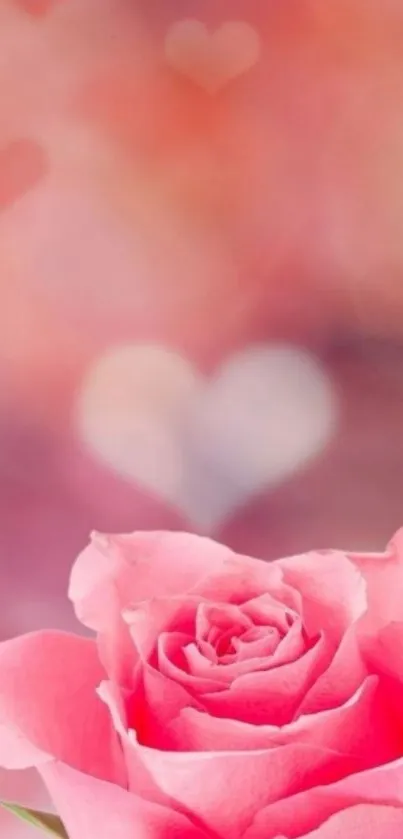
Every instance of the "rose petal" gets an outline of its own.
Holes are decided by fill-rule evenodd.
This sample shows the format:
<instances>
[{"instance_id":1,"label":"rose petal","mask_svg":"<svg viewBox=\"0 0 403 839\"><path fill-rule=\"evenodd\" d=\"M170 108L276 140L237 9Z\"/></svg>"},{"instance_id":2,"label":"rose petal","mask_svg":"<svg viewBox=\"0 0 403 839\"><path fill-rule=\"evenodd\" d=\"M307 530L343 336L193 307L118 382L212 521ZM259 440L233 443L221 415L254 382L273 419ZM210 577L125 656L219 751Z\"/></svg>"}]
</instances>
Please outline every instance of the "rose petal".
<instances>
[{"instance_id":1,"label":"rose petal","mask_svg":"<svg viewBox=\"0 0 403 839\"><path fill-rule=\"evenodd\" d=\"M57 810L65 825L70 839L129 839L172 839L173 835L184 839L205 839L208 835L195 826L184 816L172 809L148 801L112 784L100 781L88 775L83 774L61 763L54 762L41 769L42 776L51 794Z\"/></svg>"},{"instance_id":2,"label":"rose petal","mask_svg":"<svg viewBox=\"0 0 403 839\"><path fill-rule=\"evenodd\" d=\"M359 803L372 803L389 804L403 807L403 760L401 760L351 775L333 784L327 786L319 785L289 798L274 803L259 812L245 835L245 839L267 839L267 836L283 834L293 839L294 836L301 836L316 828L328 819L333 813Z\"/></svg>"},{"instance_id":3,"label":"rose petal","mask_svg":"<svg viewBox=\"0 0 403 839\"><path fill-rule=\"evenodd\" d=\"M343 637L333 657L329 666L306 693L298 710L299 714L309 714L339 706L348 700L356 691L365 679L369 671L365 663L362 653L356 624L353 624Z\"/></svg>"},{"instance_id":4,"label":"rose petal","mask_svg":"<svg viewBox=\"0 0 403 839\"><path fill-rule=\"evenodd\" d=\"M2 764L10 768L23 768L56 758L90 774L125 785L126 779L120 747L107 711L95 692L105 674L98 659L95 641L58 632L36 632L0 644L0 759Z\"/></svg>"},{"instance_id":5,"label":"rose petal","mask_svg":"<svg viewBox=\"0 0 403 839\"><path fill-rule=\"evenodd\" d=\"M330 783L345 774L353 772L357 767L357 760L327 750L294 744L273 749L247 752L193 752L187 753L162 751L134 745L158 787L181 807L194 814L200 822L220 836L240 837L257 813L270 802L292 795L298 791L319 783Z\"/></svg>"},{"instance_id":6,"label":"rose petal","mask_svg":"<svg viewBox=\"0 0 403 839\"><path fill-rule=\"evenodd\" d=\"M286 726L254 725L232 719L217 718L193 708L183 708L169 726L176 749L200 751L235 750L249 751L255 749L271 748L292 743L303 743L334 750L359 758L360 769L393 759L399 754L399 745L396 739L395 727L391 725L382 708L378 706L378 679L371 676L352 699L342 707L298 719Z\"/></svg>"},{"instance_id":7,"label":"rose petal","mask_svg":"<svg viewBox=\"0 0 403 839\"><path fill-rule=\"evenodd\" d=\"M396 809L392 807L369 805L358 805L333 816L317 830L307 835L303 839L339 839L343 837L351 837L355 839L377 839L401 839L403 828L403 809Z\"/></svg>"},{"instance_id":8,"label":"rose petal","mask_svg":"<svg viewBox=\"0 0 403 839\"><path fill-rule=\"evenodd\" d=\"M132 779L135 778L136 788L137 793L149 800L157 803L166 804L166 798L159 789L139 756L138 752L133 747L133 741L137 743L137 738L129 728L129 722L131 713L130 702L130 697L124 697L119 687L110 682L102 682L97 692L100 698L105 704L110 714L115 730L119 736L123 751L125 760L127 780L127 788L132 789ZM136 709L138 709L138 701L136 700ZM154 736L158 733L153 730ZM139 699L141 700L141 693Z\"/></svg>"},{"instance_id":9,"label":"rose petal","mask_svg":"<svg viewBox=\"0 0 403 839\"><path fill-rule=\"evenodd\" d=\"M183 653L183 647L189 643L189 637L176 633L170 633L161 635L158 642L158 666L161 673L166 677L189 689L194 695L223 690L223 684L212 678L200 678L190 673L185 669L187 665L185 657Z\"/></svg>"},{"instance_id":10,"label":"rose petal","mask_svg":"<svg viewBox=\"0 0 403 839\"><path fill-rule=\"evenodd\" d=\"M265 649L263 641L259 642L260 657L258 658L237 657L233 663L229 664L221 662L215 663L205 657L194 644L190 644L185 647L183 651L188 667L190 675L196 679L210 679L228 686L237 678L248 673L271 669L274 656L270 654L273 643L270 638L264 639L267 649ZM246 644L241 647L242 652L250 645ZM210 690L207 686L206 691Z\"/></svg>"},{"instance_id":11,"label":"rose petal","mask_svg":"<svg viewBox=\"0 0 403 839\"><path fill-rule=\"evenodd\" d=\"M169 725L169 730L175 750L180 751L208 752L227 751L247 751L272 748L278 745L276 741L280 730L277 726L263 725L257 726L237 720L214 717L204 711L185 707Z\"/></svg>"},{"instance_id":12,"label":"rose petal","mask_svg":"<svg viewBox=\"0 0 403 839\"><path fill-rule=\"evenodd\" d=\"M213 647L208 643L203 641L199 641L198 646L202 655L209 661L215 664L218 662L218 657Z\"/></svg>"},{"instance_id":13,"label":"rose petal","mask_svg":"<svg viewBox=\"0 0 403 839\"><path fill-rule=\"evenodd\" d=\"M327 552L314 552L280 560L279 564L283 571L285 581L299 591L302 597L302 614L304 626L309 635L313 635L324 626L337 645L348 627L364 613L367 607L367 592L365 579L356 566L345 554L339 551L329 551Z\"/></svg>"},{"instance_id":14,"label":"rose petal","mask_svg":"<svg viewBox=\"0 0 403 839\"><path fill-rule=\"evenodd\" d=\"M397 683L403 684L403 621L393 621L384 626L382 626L374 637L364 636L360 638L360 644L367 660L377 673L390 677Z\"/></svg>"},{"instance_id":15,"label":"rose petal","mask_svg":"<svg viewBox=\"0 0 403 839\"><path fill-rule=\"evenodd\" d=\"M170 598L158 598L140 603L124 611L123 616L129 628L131 638L140 657L143 662L148 660L153 652L156 651L160 634L166 631L188 633L193 637L195 633L195 624L197 608L200 602L200 598L184 597L174 597Z\"/></svg>"},{"instance_id":16,"label":"rose petal","mask_svg":"<svg viewBox=\"0 0 403 839\"><path fill-rule=\"evenodd\" d=\"M377 623L403 620L403 527L395 535L389 543L384 554L360 554L356 553L350 554L350 558L358 568L366 580L368 591L371 619L376 619Z\"/></svg>"},{"instance_id":17,"label":"rose petal","mask_svg":"<svg viewBox=\"0 0 403 839\"><path fill-rule=\"evenodd\" d=\"M94 534L91 545L80 554L72 570L69 594L75 606L78 618L86 625L97 630L108 625L110 615L105 615L100 607L108 589L115 588L118 592L121 610L130 605L155 597L180 595L188 591L208 574L218 570L232 553L229 549L209 539L182 533L158 532L137 532L129 535L109 536Z\"/></svg>"},{"instance_id":18,"label":"rose petal","mask_svg":"<svg viewBox=\"0 0 403 839\"><path fill-rule=\"evenodd\" d=\"M210 632L212 628L218 630L217 639L223 634L228 633L229 637L240 635L244 631L252 627L252 621L242 611L239 607L230 604L213 602L206 602L202 601L198 607L196 618L196 639L202 641L207 641L213 643Z\"/></svg>"},{"instance_id":19,"label":"rose petal","mask_svg":"<svg viewBox=\"0 0 403 839\"><path fill-rule=\"evenodd\" d=\"M194 586L193 593L198 595L208 600L219 601L236 604L243 604L268 593L271 601L277 601L300 615L301 605L301 598L299 592L285 581L282 569L279 563L270 563L243 555L232 554L225 559L221 568L207 570L205 577Z\"/></svg>"},{"instance_id":20,"label":"rose petal","mask_svg":"<svg viewBox=\"0 0 403 839\"><path fill-rule=\"evenodd\" d=\"M328 649L326 640L323 635L299 660L266 671L251 673L240 677L233 682L229 689L213 694L203 696L203 704L208 712L216 716L236 719L255 724L283 725L291 720L307 691L325 668L328 661Z\"/></svg>"},{"instance_id":21,"label":"rose petal","mask_svg":"<svg viewBox=\"0 0 403 839\"><path fill-rule=\"evenodd\" d=\"M271 666L280 666L295 661L306 652L307 645L307 641L304 636L302 625L298 618L290 628L288 632L280 642L276 650L273 655Z\"/></svg>"},{"instance_id":22,"label":"rose petal","mask_svg":"<svg viewBox=\"0 0 403 839\"><path fill-rule=\"evenodd\" d=\"M109 675L124 684L129 684L135 660L135 653L128 630L121 616L123 610L151 597L179 595L191 589L209 572L217 571L232 554L230 550L208 539L181 533L155 532L140 532L129 535L117 536L106 536L94 534L91 545L84 550L75 562L70 579L69 595L74 604L77 616L81 622L99 633L100 653Z\"/></svg>"},{"instance_id":23,"label":"rose petal","mask_svg":"<svg viewBox=\"0 0 403 839\"><path fill-rule=\"evenodd\" d=\"M379 686L379 679L375 676L370 676L354 695L343 706L311 715L302 716L284 730L286 743L290 739L301 740L356 755L360 758L362 768L395 759L400 753L400 746L396 737L396 727L388 715Z\"/></svg>"},{"instance_id":24,"label":"rose petal","mask_svg":"<svg viewBox=\"0 0 403 839\"><path fill-rule=\"evenodd\" d=\"M257 627L250 631L238 639L234 639L233 644L235 651L233 655L222 658L222 662L232 663L232 660L239 662L265 658L266 659L273 656L281 640L278 630L273 628Z\"/></svg>"},{"instance_id":25,"label":"rose petal","mask_svg":"<svg viewBox=\"0 0 403 839\"><path fill-rule=\"evenodd\" d=\"M140 674L138 683L127 708L128 721L130 728L134 729L140 742L156 748L172 748L169 727L170 723L179 716L182 709L188 707L200 708L201 706L183 686L160 673L150 666L145 666Z\"/></svg>"},{"instance_id":26,"label":"rose petal","mask_svg":"<svg viewBox=\"0 0 403 839\"><path fill-rule=\"evenodd\" d=\"M291 614L293 620L300 615L289 609L284 603L274 599L271 595L266 593L258 597L256 597L246 602L242 606L243 612L251 618L256 625L271 626L277 628L282 635L286 635L290 629L290 623L289 619Z\"/></svg>"},{"instance_id":27,"label":"rose petal","mask_svg":"<svg viewBox=\"0 0 403 839\"><path fill-rule=\"evenodd\" d=\"M382 626L374 636L364 635L360 640L362 647L362 651L371 670L380 675L385 706L384 713L394 720L395 730L395 736L399 741L403 753L403 719L402 715L403 699L403 622L392 622L386 626Z\"/></svg>"}]
</instances>

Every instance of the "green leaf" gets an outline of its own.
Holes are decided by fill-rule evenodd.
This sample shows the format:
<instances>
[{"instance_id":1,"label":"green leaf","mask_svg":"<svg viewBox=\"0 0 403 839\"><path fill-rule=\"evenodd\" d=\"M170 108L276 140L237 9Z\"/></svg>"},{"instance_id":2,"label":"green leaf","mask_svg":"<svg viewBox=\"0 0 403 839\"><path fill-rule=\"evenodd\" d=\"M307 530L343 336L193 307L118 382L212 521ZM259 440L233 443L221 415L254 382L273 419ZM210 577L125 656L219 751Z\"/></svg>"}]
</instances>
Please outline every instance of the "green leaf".
<instances>
[{"instance_id":1,"label":"green leaf","mask_svg":"<svg viewBox=\"0 0 403 839\"><path fill-rule=\"evenodd\" d=\"M26 808L6 802L0 802L3 807L10 812L21 819L29 823L37 828L50 834L54 837L59 837L62 839L68 839L67 833L59 817L53 814L41 812Z\"/></svg>"}]
</instances>

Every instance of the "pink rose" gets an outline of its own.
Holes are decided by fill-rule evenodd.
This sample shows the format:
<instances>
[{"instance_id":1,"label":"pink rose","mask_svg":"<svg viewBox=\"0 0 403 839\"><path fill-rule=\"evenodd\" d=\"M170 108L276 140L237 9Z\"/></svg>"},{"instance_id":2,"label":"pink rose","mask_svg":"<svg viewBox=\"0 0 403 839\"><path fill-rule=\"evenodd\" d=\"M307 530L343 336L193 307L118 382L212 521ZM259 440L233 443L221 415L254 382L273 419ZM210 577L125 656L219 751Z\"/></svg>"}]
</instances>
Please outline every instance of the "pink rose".
<instances>
[{"instance_id":1,"label":"pink rose","mask_svg":"<svg viewBox=\"0 0 403 839\"><path fill-rule=\"evenodd\" d=\"M38 766L71 839L294 839L402 839L403 828L403 532L397 535L384 555L350 555L338 551L314 552L269 564L237 554L209 540L184 534L139 533L129 536L108 537L96 535L73 569L70 592L79 620L96 632L97 641L55 632L34 633L0 644L0 759L6 767Z\"/></svg>"}]
</instances>

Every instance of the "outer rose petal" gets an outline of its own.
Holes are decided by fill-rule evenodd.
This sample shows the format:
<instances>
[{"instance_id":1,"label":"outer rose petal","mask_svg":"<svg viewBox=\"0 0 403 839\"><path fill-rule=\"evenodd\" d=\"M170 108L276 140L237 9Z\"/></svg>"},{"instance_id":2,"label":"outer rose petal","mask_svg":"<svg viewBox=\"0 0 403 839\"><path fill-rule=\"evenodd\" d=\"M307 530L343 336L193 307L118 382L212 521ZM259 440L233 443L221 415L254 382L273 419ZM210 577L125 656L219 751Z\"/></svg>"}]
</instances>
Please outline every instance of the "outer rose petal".
<instances>
[{"instance_id":1,"label":"outer rose petal","mask_svg":"<svg viewBox=\"0 0 403 839\"><path fill-rule=\"evenodd\" d=\"M87 773L125 785L126 779L120 745L106 709L96 694L97 686L105 675L98 659L95 641L59 632L36 632L0 644L0 763L9 768L22 768L43 763L55 757Z\"/></svg>"},{"instance_id":2,"label":"outer rose petal","mask_svg":"<svg viewBox=\"0 0 403 839\"><path fill-rule=\"evenodd\" d=\"M378 622L403 621L403 528L397 532L388 545L385 554L351 554L351 558L365 578L367 583L370 612L373 620Z\"/></svg>"},{"instance_id":3,"label":"outer rose petal","mask_svg":"<svg viewBox=\"0 0 403 839\"><path fill-rule=\"evenodd\" d=\"M363 652L371 669L380 675L386 714L393 722L395 730L395 738L403 754L403 717L402 713L403 701L403 622L393 622L380 628L374 635L365 634L361 641Z\"/></svg>"},{"instance_id":4,"label":"outer rose petal","mask_svg":"<svg viewBox=\"0 0 403 839\"><path fill-rule=\"evenodd\" d=\"M232 556L232 550L209 539L184 533L158 532L138 532L130 535L110 536L95 534L90 546L83 551L76 561L71 574L69 595L74 603L78 617L86 625L96 630L108 626L110 616L102 611L102 607L111 602L104 594L112 588L118 595L120 608L123 609L150 598L175 596L187 592L208 574L219 569L227 558Z\"/></svg>"},{"instance_id":5,"label":"outer rose petal","mask_svg":"<svg viewBox=\"0 0 403 839\"><path fill-rule=\"evenodd\" d=\"M285 581L296 588L302 596L302 610L304 625L309 635L325 628L327 634L334 638L335 643L339 642L348 627L364 613L367 607L367 595L365 578L347 555L339 551L313 552L280 560L278 563L283 571Z\"/></svg>"},{"instance_id":6,"label":"outer rose petal","mask_svg":"<svg viewBox=\"0 0 403 839\"><path fill-rule=\"evenodd\" d=\"M389 677L393 679L396 684L396 691L399 686L403 687L403 621L399 622L393 621L382 627L373 638L366 636L361 641L364 654L376 672Z\"/></svg>"},{"instance_id":7,"label":"outer rose petal","mask_svg":"<svg viewBox=\"0 0 403 839\"><path fill-rule=\"evenodd\" d=\"M171 839L176 836L185 839L207 839L209 834L197 828L184 816L172 809L150 802L116 786L83 774L61 763L53 762L41 768L41 774L51 794L57 810L65 825L70 839Z\"/></svg>"},{"instance_id":8,"label":"outer rose petal","mask_svg":"<svg viewBox=\"0 0 403 839\"><path fill-rule=\"evenodd\" d=\"M117 686L110 682L104 682L99 686L98 694L109 710L116 731L120 737L125 759L127 778L127 788L132 789L132 778L136 779L136 791L140 796L152 801L163 804L166 802L166 798L156 786L147 769L141 761L137 752L133 747L133 737L127 725L127 714L121 691Z\"/></svg>"},{"instance_id":9,"label":"outer rose petal","mask_svg":"<svg viewBox=\"0 0 403 839\"><path fill-rule=\"evenodd\" d=\"M329 666L325 671L315 682L305 696L298 710L298 714L312 714L341 705L351 697L363 682L368 674L368 670L362 652L355 624L344 635Z\"/></svg>"},{"instance_id":10,"label":"outer rose petal","mask_svg":"<svg viewBox=\"0 0 403 839\"><path fill-rule=\"evenodd\" d=\"M303 839L345 839L369 839L401 839L403 832L403 809L396 809L392 807L369 805L359 805L341 812L331 817L328 821L313 832L306 835Z\"/></svg>"},{"instance_id":11,"label":"outer rose petal","mask_svg":"<svg viewBox=\"0 0 403 839\"><path fill-rule=\"evenodd\" d=\"M183 708L200 707L184 688L147 665L143 670L137 684L136 691L125 696L120 688L110 682L102 683L98 693L110 710L115 728L122 740L125 751L127 767L130 781L132 764L133 772L138 774L138 754L132 747L130 738L134 737L135 740L157 749L169 749L175 748L170 729L171 721L177 717ZM129 742L130 746L129 754L126 747Z\"/></svg>"},{"instance_id":12,"label":"outer rose petal","mask_svg":"<svg viewBox=\"0 0 403 839\"><path fill-rule=\"evenodd\" d=\"M219 719L192 708L184 708L168 727L177 749L188 751L249 750L275 747L292 743L300 743L335 750L347 755L359 755L361 769L393 759L399 754L399 745L396 741L396 730L387 713L387 708L383 713L377 691L378 681L376 677L369 677L357 694L344 706L310 716L299 718L290 724L281 727L260 725L256 726L233 719Z\"/></svg>"},{"instance_id":13,"label":"outer rose petal","mask_svg":"<svg viewBox=\"0 0 403 839\"><path fill-rule=\"evenodd\" d=\"M403 759L395 762L354 774L328 786L318 786L273 804L260 811L245 834L245 839L265 839L269 836L285 835L291 839L302 836L317 828L335 813L361 803L389 805L403 808ZM387 834L384 839L390 839Z\"/></svg>"},{"instance_id":14,"label":"outer rose petal","mask_svg":"<svg viewBox=\"0 0 403 839\"><path fill-rule=\"evenodd\" d=\"M161 751L133 744L159 789L181 808L194 815L198 822L221 837L236 837L241 836L258 812L268 804L294 794L298 791L322 783L329 783L358 769L358 760L324 749L302 744L282 746L274 749L245 752L226 751L213 753L193 752L188 753ZM137 792L135 777L133 791Z\"/></svg>"},{"instance_id":15,"label":"outer rose petal","mask_svg":"<svg viewBox=\"0 0 403 839\"><path fill-rule=\"evenodd\" d=\"M122 619L122 612L129 607L149 598L180 595L195 586L208 573L218 569L232 553L229 549L206 538L180 533L158 532L140 532L129 535L113 536L94 534L91 545L80 554L73 568L70 581L69 595L74 604L77 616L83 624L99 632L100 653L109 675L123 684L129 684L136 654L127 627Z\"/></svg>"},{"instance_id":16,"label":"outer rose petal","mask_svg":"<svg viewBox=\"0 0 403 839\"><path fill-rule=\"evenodd\" d=\"M138 690L133 695L132 701L136 723L136 728L140 739L156 748L169 748L169 725L173 719L177 717L182 709L188 707L201 707L182 685L166 677L160 672L149 666L143 668Z\"/></svg>"}]
</instances>

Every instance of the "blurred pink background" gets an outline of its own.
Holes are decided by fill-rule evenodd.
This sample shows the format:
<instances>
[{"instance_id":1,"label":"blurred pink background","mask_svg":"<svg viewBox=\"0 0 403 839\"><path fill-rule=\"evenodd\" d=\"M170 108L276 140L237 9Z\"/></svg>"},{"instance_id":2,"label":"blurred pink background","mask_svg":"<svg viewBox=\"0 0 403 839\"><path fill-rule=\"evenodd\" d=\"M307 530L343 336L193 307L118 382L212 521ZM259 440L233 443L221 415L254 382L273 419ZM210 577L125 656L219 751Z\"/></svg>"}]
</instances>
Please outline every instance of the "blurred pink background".
<instances>
[{"instance_id":1,"label":"blurred pink background","mask_svg":"<svg viewBox=\"0 0 403 839\"><path fill-rule=\"evenodd\" d=\"M242 551L269 558L320 546L381 549L403 518L403 0L154 0L0 0L0 535L1 637L47 626L78 629L66 597L69 568L92 530L117 531L151 528L181 528L211 535ZM0 775L0 796L41 804L43 793L30 775ZM1 837L27 839L31 831L0 813ZM193 42L187 42L180 25L189 18L199 21ZM231 20L243 24L231 37Z\"/></svg>"}]
</instances>

